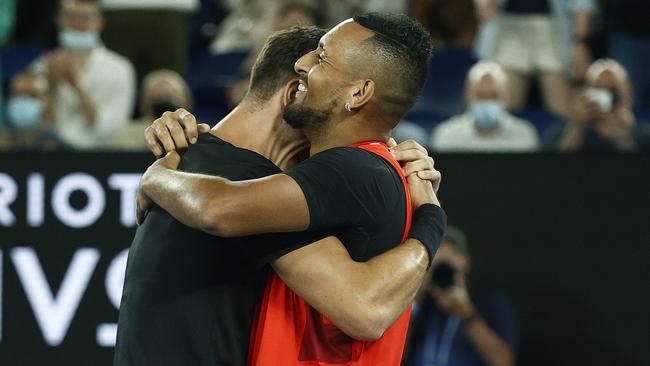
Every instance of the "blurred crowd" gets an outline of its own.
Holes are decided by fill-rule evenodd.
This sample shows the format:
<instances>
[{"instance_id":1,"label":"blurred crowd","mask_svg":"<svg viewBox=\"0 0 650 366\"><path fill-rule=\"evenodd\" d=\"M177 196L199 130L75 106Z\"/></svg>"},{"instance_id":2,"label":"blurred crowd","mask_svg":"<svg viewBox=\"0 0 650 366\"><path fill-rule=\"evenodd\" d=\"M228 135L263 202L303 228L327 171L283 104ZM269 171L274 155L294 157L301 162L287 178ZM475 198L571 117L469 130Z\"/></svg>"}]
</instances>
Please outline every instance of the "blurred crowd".
<instances>
[{"instance_id":1,"label":"blurred crowd","mask_svg":"<svg viewBox=\"0 0 650 366\"><path fill-rule=\"evenodd\" d=\"M413 138L434 151L476 152L593 151L647 151L650 140L650 23L645 20L642 0L239 0L0 0L0 151L23 149L111 150L144 151L143 129L163 112L183 107L192 111L204 122L215 123L245 96L251 66L265 37L274 31L297 25L316 25L327 28L352 15L367 11L406 12L429 28L436 50L421 98L393 132L397 140Z\"/></svg>"}]
</instances>

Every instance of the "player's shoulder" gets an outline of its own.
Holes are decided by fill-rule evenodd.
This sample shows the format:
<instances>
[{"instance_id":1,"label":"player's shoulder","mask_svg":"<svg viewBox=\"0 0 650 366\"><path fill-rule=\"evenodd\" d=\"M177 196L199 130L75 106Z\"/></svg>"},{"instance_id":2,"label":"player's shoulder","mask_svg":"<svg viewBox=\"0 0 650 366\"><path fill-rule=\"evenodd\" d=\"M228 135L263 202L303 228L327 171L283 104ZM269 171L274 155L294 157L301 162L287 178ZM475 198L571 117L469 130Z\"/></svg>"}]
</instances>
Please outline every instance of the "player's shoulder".
<instances>
[{"instance_id":1,"label":"player's shoulder","mask_svg":"<svg viewBox=\"0 0 650 366\"><path fill-rule=\"evenodd\" d=\"M359 180L363 180L376 179L380 177L391 177L393 169L386 159L378 154L359 147L335 147L316 154L306 161L320 168L327 170L346 173L350 179Z\"/></svg>"},{"instance_id":2,"label":"player's shoulder","mask_svg":"<svg viewBox=\"0 0 650 366\"><path fill-rule=\"evenodd\" d=\"M308 164L301 168L288 172L290 176L300 183L304 181L321 184L317 182L325 182L333 189L349 192L354 192L355 197L362 197L365 202L378 200L382 202L403 197L404 185L398 172L385 158L373 152L357 147L336 147L317 154L301 164Z\"/></svg>"},{"instance_id":3,"label":"player's shoulder","mask_svg":"<svg viewBox=\"0 0 650 366\"><path fill-rule=\"evenodd\" d=\"M181 169L189 171L200 171L209 174L232 174L232 179L251 179L279 173L280 169L269 160L263 156L255 152L235 146L211 134L201 134L194 145L191 145L183 155L181 165Z\"/></svg>"}]
</instances>

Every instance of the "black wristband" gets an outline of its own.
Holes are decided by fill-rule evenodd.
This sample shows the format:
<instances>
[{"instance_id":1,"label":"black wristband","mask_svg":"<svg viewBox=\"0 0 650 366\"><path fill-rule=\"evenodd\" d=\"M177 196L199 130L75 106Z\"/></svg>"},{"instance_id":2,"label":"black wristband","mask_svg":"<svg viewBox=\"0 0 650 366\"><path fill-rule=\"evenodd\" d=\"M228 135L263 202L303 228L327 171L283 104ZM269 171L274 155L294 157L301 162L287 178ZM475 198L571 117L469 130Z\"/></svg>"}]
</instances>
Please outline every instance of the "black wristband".
<instances>
[{"instance_id":1,"label":"black wristband","mask_svg":"<svg viewBox=\"0 0 650 366\"><path fill-rule=\"evenodd\" d=\"M413 215L410 231L407 237L420 241L427 249L429 256L429 262L427 268L429 268L435 254L443 239L447 221L447 216L442 208L433 204L424 204L417 209Z\"/></svg>"}]
</instances>

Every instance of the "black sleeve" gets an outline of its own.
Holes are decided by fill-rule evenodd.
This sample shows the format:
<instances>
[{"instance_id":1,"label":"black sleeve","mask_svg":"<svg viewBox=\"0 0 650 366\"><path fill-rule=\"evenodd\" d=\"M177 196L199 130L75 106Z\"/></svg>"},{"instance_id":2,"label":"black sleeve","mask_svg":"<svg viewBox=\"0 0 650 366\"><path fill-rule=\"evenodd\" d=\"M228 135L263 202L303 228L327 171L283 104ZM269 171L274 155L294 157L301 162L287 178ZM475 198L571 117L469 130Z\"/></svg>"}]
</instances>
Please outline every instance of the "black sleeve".
<instances>
[{"instance_id":1,"label":"black sleeve","mask_svg":"<svg viewBox=\"0 0 650 366\"><path fill-rule=\"evenodd\" d=\"M378 222L386 209L403 199L403 189L402 184L396 172L380 157L362 149L345 147L327 150L314 156L290 170L287 174L295 180L301 188L307 201L310 217L309 231L366 225L373 221Z\"/></svg>"},{"instance_id":2,"label":"black sleeve","mask_svg":"<svg viewBox=\"0 0 650 366\"><path fill-rule=\"evenodd\" d=\"M252 245L245 245L241 246L247 253L247 257L251 259L253 263L256 267L260 268L293 251L325 238L331 235L323 231L313 232L290 233L266 234L258 236L253 240L247 242L256 244Z\"/></svg>"}]
</instances>

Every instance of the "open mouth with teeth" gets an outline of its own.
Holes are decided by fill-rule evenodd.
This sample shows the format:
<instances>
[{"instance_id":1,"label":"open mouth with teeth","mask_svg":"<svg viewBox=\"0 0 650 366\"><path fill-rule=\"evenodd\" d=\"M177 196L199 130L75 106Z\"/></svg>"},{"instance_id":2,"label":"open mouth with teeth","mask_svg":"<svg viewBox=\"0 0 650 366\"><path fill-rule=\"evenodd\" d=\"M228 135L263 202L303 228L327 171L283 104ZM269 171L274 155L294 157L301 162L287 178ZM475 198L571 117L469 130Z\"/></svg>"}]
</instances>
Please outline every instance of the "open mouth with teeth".
<instances>
[{"instance_id":1,"label":"open mouth with teeth","mask_svg":"<svg viewBox=\"0 0 650 366\"><path fill-rule=\"evenodd\" d=\"M307 93L308 89L306 82L302 80L300 80L298 85L297 90L295 94L295 99L300 99L304 98L305 94Z\"/></svg>"}]
</instances>

